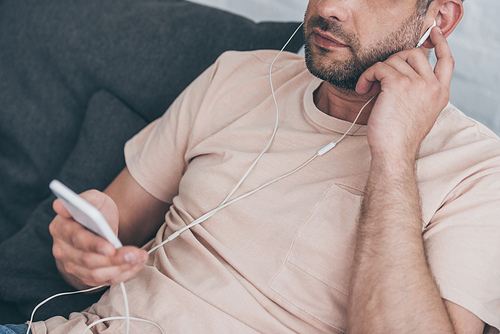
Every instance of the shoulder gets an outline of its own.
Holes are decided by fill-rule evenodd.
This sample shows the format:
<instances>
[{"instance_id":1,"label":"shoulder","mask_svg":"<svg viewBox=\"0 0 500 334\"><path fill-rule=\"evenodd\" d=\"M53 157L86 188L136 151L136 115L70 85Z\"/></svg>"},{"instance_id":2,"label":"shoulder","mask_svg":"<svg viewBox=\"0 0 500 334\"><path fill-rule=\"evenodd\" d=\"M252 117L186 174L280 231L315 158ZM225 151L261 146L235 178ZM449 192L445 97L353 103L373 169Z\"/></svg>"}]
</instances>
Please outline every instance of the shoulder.
<instances>
[{"instance_id":1,"label":"shoulder","mask_svg":"<svg viewBox=\"0 0 500 334\"><path fill-rule=\"evenodd\" d=\"M487 127L478 121L468 116L463 112L450 103L449 103L443 111L437 121L437 124L443 123L447 127L456 130L463 130L467 128L471 134L474 133L479 136L483 138L488 138L500 143L500 138L492 131Z\"/></svg>"},{"instance_id":2,"label":"shoulder","mask_svg":"<svg viewBox=\"0 0 500 334\"><path fill-rule=\"evenodd\" d=\"M198 113L205 114L213 120L214 115L220 115L222 109L234 115L237 110L250 110L271 97L270 80L272 80L274 89L278 91L283 85L292 85L294 90L288 93L297 94L301 90L296 87L307 86L313 77L306 68L304 57L290 52L284 52L280 54L275 50L260 50L256 51L230 51L223 53L205 74L200 78L202 94L198 86L193 92L203 99Z\"/></svg>"},{"instance_id":3,"label":"shoulder","mask_svg":"<svg viewBox=\"0 0 500 334\"><path fill-rule=\"evenodd\" d=\"M449 161L457 159L463 158L462 163L468 162L482 164L486 161L496 161L500 166L500 138L492 131L480 122L469 117L457 108L451 104L448 104L439 117L430 133L422 143L420 156L425 157L446 152L455 154L449 156Z\"/></svg>"},{"instance_id":4,"label":"shoulder","mask_svg":"<svg viewBox=\"0 0 500 334\"><path fill-rule=\"evenodd\" d=\"M494 302L500 297L500 270L497 265L500 258L500 249L498 245L500 204L500 140L498 136L481 123L467 116L450 103L442 112L435 125L422 144L418 165L419 175L419 190L421 194L422 215L425 226L423 233L428 263L443 298L461 307L456 315L464 320L466 316L472 319L468 311L493 327L500 328L499 318L500 305Z\"/></svg>"},{"instance_id":5,"label":"shoulder","mask_svg":"<svg viewBox=\"0 0 500 334\"><path fill-rule=\"evenodd\" d=\"M422 199L422 206L424 222L429 222L438 210L458 197L464 198L485 193L479 197L489 201L500 200L500 138L485 126L479 122L467 116L453 105L449 104L443 111L430 132L421 145L417 165L419 185Z\"/></svg>"}]
</instances>

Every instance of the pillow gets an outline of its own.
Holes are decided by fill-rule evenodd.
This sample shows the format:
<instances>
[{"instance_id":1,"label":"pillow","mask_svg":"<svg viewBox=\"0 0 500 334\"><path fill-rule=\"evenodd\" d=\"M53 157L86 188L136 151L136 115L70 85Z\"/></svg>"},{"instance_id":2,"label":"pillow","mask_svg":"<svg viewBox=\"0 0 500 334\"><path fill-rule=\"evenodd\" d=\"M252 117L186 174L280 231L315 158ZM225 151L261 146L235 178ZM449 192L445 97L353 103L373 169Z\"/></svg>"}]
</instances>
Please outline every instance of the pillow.
<instances>
[{"instance_id":1,"label":"pillow","mask_svg":"<svg viewBox=\"0 0 500 334\"><path fill-rule=\"evenodd\" d=\"M2 0L0 6L0 151L0 268L0 324L25 321L36 304L44 298L69 288L58 274L51 253L52 241L47 228L54 215L51 208L53 198L48 189L49 181L57 177L77 191L93 188L103 189L124 166L122 149L124 142L141 128L164 112L179 93L225 50L280 49L299 23L256 23L235 14L181 0L71 0L62 2L58 0ZM37 320L57 314L66 316L72 311L81 310L98 297L66 297L61 301L54 300L39 310ZM287 49L296 52L302 44L302 38L295 38Z\"/></svg>"}]
</instances>

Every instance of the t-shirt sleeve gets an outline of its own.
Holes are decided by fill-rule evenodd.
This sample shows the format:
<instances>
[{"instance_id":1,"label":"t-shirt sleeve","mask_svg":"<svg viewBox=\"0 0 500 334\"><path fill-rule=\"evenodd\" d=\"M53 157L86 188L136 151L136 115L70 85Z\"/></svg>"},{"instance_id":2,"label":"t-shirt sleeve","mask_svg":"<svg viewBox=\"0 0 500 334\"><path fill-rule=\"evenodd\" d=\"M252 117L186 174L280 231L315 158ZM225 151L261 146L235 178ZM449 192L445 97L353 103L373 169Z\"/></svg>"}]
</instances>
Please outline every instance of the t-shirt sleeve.
<instances>
[{"instance_id":1,"label":"t-shirt sleeve","mask_svg":"<svg viewBox=\"0 0 500 334\"><path fill-rule=\"evenodd\" d=\"M467 309L491 326L500 329L500 166L479 172L465 180L449 195L446 201L433 218L431 223L424 232L424 239L429 266L443 298L453 302Z\"/></svg>"},{"instance_id":2,"label":"t-shirt sleeve","mask_svg":"<svg viewBox=\"0 0 500 334\"><path fill-rule=\"evenodd\" d=\"M181 178L187 167L185 155L189 145L189 140L192 128L202 104L216 69L216 62L187 87L168 109L162 117L151 123L126 143L124 151L127 168L136 182L154 197L166 203L172 203L173 198L177 195Z\"/></svg>"}]
</instances>

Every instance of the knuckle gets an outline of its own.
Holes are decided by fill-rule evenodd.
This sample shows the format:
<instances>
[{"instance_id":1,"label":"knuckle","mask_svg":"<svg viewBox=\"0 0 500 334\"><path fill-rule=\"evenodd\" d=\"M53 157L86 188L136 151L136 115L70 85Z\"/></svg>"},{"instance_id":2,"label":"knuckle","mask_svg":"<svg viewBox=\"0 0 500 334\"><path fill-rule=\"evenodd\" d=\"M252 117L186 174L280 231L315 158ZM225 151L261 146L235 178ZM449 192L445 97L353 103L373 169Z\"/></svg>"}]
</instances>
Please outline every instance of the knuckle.
<instances>
[{"instance_id":1,"label":"knuckle","mask_svg":"<svg viewBox=\"0 0 500 334\"><path fill-rule=\"evenodd\" d=\"M397 61L397 59L399 59L398 55L397 54L393 54L389 56L385 62L387 63L391 63Z\"/></svg>"},{"instance_id":2,"label":"knuckle","mask_svg":"<svg viewBox=\"0 0 500 334\"><path fill-rule=\"evenodd\" d=\"M78 244L79 238L77 233L75 234L71 234L70 238L69 236L69 241L72 246L76 248L78 248Z\"/></svg>"},{"instance_id":3,"label":"knuckle","mask_svg":"<svg viewBox=\"0 0 500 334\"><path fill-rule=\"evenodd\" d=\"M455 61L454 57L450 54L447 58L448 58L447 60L454 69L455 66Z\"/></svg>"},{"instance_id":4,"label":"knuckle","mask_svg":"<svg viewBox=\"0 0 500 334\"><path fill-rule=\"evenodd\" d=\"M60 260L63 259L65 253L64 252L62 249L62 247L57 243L55 243L52 248L52 251L53 255L55 258Z\"/></svg>"},{"instance_id":5,"label":"knuckle","mask_svg":"<svg viewBox=\"0 0 500 334\"><path fill-rule=\"evenodd\" d=\"M89 272L89 277L93 282L97 282L98 283L103 282L106 280L102 273L101 272L96 270L93 270Z\"/></svg>"},{"instance_id":6,"label":"knuckle","mask_svg":"<svg viewBox=\"0 0 500 334\"><path fill-rule=\"evenodd\" d=\"M52 221L49 225L49 233L53 236L57 235L57 229L55 225L56 225L54 221Z\"/></svg>"},{"instance_id":7,"label":"knuckle","mask_svg":"<svg viewBox=\"0 0 500 334\"><path fill-rule=\"evenodd\" d=\"M120 282L122 281L117 278L111 278L108 282L109 285L116 285L120 283L122 283Z\"/></svg>"},{"instance_id":8,"label":"knuckle","mask_svg":"<svg viewBox=\"0 0 500 334\"><path fill-rule=\"evenodd\" d=\"M81 260L82 264L86 267L91 267L94 262L92 254L88 253L84 253L83 255L82 253Z\"/></svg>"},{"instance_id":9,"label":"knuckle","mask_svg":"<svg viewBox=\"0 0 500 334\"><path fill-rule=\"evenodd\" d=\"M388 58L388 60L402 60L400 59L406 57L409 51L410 50L404 50L391 54Z\"/></svg>"},{"instance_id":10,"label":"knuckle","mask_svg":"<svg viewBox=\"0 0 500 334\"><path fill-rule=\"evenodd\" d=\"M401 76L401 77L398 83L400 88L406 91L408 91L414 84L410 78L406 76ZM420 84L418 83L417 83L418 85Z\"/></svg>"},{"instance_id":11,"label":"knuckle","mask_svg":"<svg viewBox=\"0 0 500 334\"><path fill-rule=\"evenodd\" d=\"M428 88L427 88L430 93L436 97L438 97L442 92L442 87L440 82L439 82L436 77L435 79L428 83Z\"/></svg>"},{"instance_id":12,"label":"knuckle","mask_svg":"<svg viewBox=\"0 0 500 334\"><path fill-rule=\"evenodd\" d=\"M92 287L92 286L96 286L95 281L94 283L91 279L85 278L80 278L81 282L87 286Z\"/></svg>"},{"instance_id":13,"label":"knuckle","mask_svg":"<svg viewBox=\"0 0 500 334\"><path fill-rule=\"evenodd\" d=\"M75 275L77 273L76 266L73 264L66 262L62 262L62 266L65 272L69 273L67 274Z\"/></svg>"},{"instance_id":14,"label":"knuckle","mask_svg":"<svg viewBox=\"0 0 500 334\"><path fill-rule=\"evenodd\" d=\"M419 78L414 84L416 88L417 89L423 91L428 91L429 89L433 90L432 87L429 87L427 82L422 78Z\"/></svg>"},{"instance_id":15,"label":"knuckle","mask_svg":"<svg viewBox=\"0 0 500 334\"><path fill-rule=\"evenodd\" d=\"M85 241L83 235L84 234L80 232L82 231L78 231L70 235L70 242L72 246L78 249L82 249L84 248L83 245L85 245Z\"/></svg>"},{"instance_id":16,"label":"knuckle","mask_svg":"<svg viewBox=\"0 0 500 334\"><path fill-rule=\"evenodd\" d=\"M64 224L63 221L65 218L59 215L56 215L49 225L49 233L54 237L58 237L63 236L67 228L67 224Z\"/></svg>"}]
</instances>

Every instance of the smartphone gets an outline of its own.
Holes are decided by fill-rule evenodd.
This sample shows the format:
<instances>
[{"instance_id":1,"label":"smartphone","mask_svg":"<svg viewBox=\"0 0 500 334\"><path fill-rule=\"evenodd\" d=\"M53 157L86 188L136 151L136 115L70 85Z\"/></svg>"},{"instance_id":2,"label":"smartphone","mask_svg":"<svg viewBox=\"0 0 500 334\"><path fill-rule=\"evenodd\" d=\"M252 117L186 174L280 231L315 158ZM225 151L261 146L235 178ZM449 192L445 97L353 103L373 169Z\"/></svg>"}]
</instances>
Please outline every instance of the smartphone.
<instances>
[{"instance_id":1,"label":"smartphone","mask_svg":"<svg viewBox=\"0 0 500 334\"><path fill-rule=\"evenodd\" d=\"M100 211L58 180L53 180L49 185L49 187L53 193L57 196L74 219L84 227L98 235L108 240L116 249L123 246Z\"/></svg>"}]
</instances>

